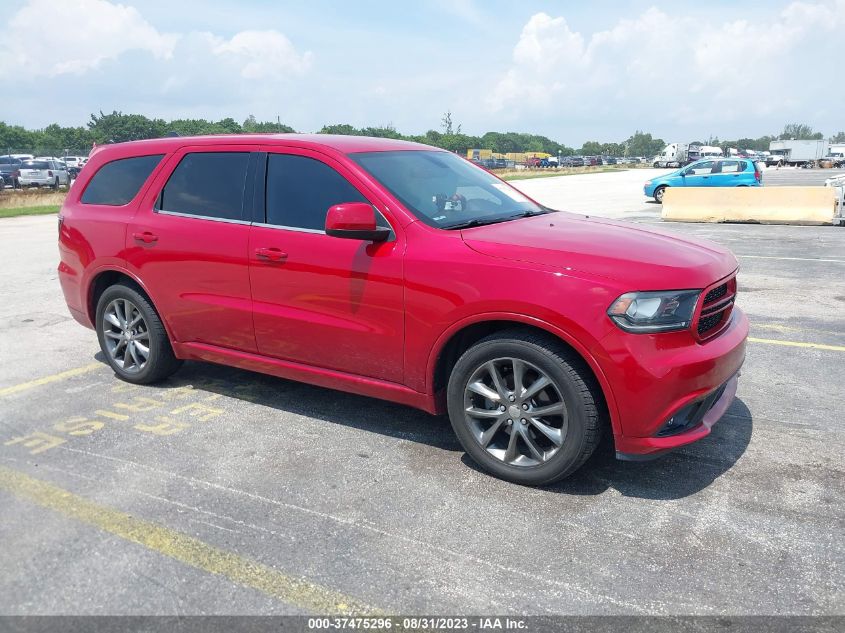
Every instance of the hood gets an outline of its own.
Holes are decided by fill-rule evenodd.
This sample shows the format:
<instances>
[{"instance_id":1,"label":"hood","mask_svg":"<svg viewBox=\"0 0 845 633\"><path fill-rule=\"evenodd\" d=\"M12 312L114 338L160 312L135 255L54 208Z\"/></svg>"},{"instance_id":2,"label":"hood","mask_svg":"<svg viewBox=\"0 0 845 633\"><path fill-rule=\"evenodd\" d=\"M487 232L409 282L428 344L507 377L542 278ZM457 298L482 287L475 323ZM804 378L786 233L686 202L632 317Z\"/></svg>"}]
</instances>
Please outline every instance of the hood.
<instances>
[{"instance_id":1,"label":"hood","mask_svg":"<svg viewBox=\"0 0 845 633\"><path fill-rule=\"evenodd\" d=\"M735 271L738 262L729 250L707 240L694 240L633 224L561 212L463 230L462 237L471 249L488 256L568 269L616 280L629 291L644 290L703 288Z\"/></svg>"},{"instance_id":2,"label":"hood","mask_svg":"<svg viewBox=\"0 0 845 633\"><path fill-rule=\"evenodd\" d=\"M649 179L650 182L654 182L666 179L672 177L679 176L683 169L677 169L670 172L664 173Z\"/></svg>"}]
</instances>

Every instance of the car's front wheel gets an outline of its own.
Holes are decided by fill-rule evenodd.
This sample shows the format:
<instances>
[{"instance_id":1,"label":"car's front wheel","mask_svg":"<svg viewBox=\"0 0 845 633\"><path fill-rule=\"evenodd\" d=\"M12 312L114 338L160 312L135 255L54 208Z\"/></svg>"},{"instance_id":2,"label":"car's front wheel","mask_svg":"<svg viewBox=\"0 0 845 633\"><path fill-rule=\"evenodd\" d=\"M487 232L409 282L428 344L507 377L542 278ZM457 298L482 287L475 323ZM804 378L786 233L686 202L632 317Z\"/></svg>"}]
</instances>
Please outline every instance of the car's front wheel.
<instances>
[{"instance_id":1,"label":"car's front wheel","mask_svg":"<svg viewBox=\"0 0 845 633\"><path fill-rule=\"evenodd\" d=\"M667 186L661 186L656 188L654 192L654 197L655 201L662 204L663 199L666 187Z\"/></svg>"},{"instance_id":2,"label":"car's front wheel","mask_svg":"<svg viewBox=\"0 0 845 633\"><path fill-rule=\"evenodd\" d=\"M450 377L447 395L449 416L456 435L469 456L485 470L502 479L525 485L543 485L564 478L580 467L594 451L600 436L600 395L589 370L580 358L552 337L519 330L512 330L489 336L468 349L457 362Z\"/></svg>"},{"instance_id":3,"label":"car's front wheel","mask_svg":"<svg viewBox=\"0 0 845 633\"><path fill-rule=\"evenodd\" d=\"M176 371L182 363L174 355L164 325L148 299L134 288L123 284L116 284L106 289L99 299L96 311L96 325L99 342L108 363L119 377L131 383L148 384L163 380Z\"/></svg>"}]
</instances>

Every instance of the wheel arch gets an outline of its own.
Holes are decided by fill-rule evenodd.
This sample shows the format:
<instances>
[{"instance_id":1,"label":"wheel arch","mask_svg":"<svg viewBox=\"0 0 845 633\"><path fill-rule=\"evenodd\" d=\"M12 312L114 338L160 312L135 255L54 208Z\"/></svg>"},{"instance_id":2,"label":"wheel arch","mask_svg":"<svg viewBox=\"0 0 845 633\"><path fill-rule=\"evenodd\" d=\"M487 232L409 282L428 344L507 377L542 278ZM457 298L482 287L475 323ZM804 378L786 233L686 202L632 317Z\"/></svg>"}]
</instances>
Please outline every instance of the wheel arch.
<instances>
[{"instance_id":1,"label":"wheel arch","mask_svg":"<svg viewBox=\"0 0 845 633\"><path fill-rule=\"evenodd\" d=\"M96 324L96 308L100 297L107 288L121 282L125 283L139 292L149 301L164 326L170 341L174 340L166 320L160 312L152 295L140 280L124 269L114 268L103 268L94 273L88 284L86 295L86 314L92 324Z\"/></svg>"},{"instance_id":2,"label":"wheel arch","mask_svg":"<svg viewBox=\"0 0 845 633\"><path fill-rule=\"evenodd\" d=\"M595 359L585 346L569 333L543 320L518 314L484 314L454 324L439 337L430 355L427 370L428 391L434 395L436 413L446 412L445 389L451 371L461 354L479 340L495 332L517 328L538 332L551 336L575 354L583 363L597 383L612 431L614 435L621 434L618 412L609 382Z\"/></svg>"}]
</instances>

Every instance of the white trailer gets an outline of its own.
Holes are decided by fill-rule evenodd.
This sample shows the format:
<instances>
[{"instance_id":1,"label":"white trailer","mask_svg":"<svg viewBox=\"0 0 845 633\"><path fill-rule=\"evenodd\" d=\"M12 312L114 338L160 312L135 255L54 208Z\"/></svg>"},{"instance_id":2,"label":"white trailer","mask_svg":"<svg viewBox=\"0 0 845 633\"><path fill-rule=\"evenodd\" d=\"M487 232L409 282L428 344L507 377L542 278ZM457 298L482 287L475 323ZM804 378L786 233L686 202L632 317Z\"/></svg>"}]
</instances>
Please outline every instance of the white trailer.
<instances>
[{"instance_id":1,"label":"white trailer","mask_svg":"<svg viewBox=\"0 0 845 633\"><path fill-rule=\"evenodd\" d=\"M689 162L689 144L681 143L670 143L653 159L653 167L657 168L680 167Z\"/></svg>"},{"instance_id":2,"label":"white trailer","mask_svg":"<svg viewBox=\"0 0 845 633\"><path fill-rule=\"evenodd\" d=\"M777 157L777 164L782 165L805 166L811 165L825 157L829 151L829 144L827 140L786 140L782 141L770 141L770 150L773 158Z\"/></svg>"}]
</instances>

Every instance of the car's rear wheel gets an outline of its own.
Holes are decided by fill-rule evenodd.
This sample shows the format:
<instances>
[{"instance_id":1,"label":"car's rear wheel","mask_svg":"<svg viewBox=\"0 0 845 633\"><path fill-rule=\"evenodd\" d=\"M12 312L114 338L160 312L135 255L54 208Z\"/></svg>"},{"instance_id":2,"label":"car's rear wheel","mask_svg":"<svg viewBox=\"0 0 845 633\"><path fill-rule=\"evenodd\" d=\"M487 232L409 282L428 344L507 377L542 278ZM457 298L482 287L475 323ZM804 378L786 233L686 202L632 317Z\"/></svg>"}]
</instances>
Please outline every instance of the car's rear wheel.
<instances>
[{"instance_id":1,"label":"car's rear wheel","mask_svg":"<svg viewBox=\"0 0 845 633\"><path fill-rule=\"evenodd\" d=\"M51 188L54 190L58 190L59 188L59 179L60 178L56 177L53 184Z\"/></svg>"},{"instance_id":2,"label":"car's rear wheel","mask_svg":"<svg viewBox=\"0 0 845 633\"><path fill-rule=\"evenodd\" d=\"M96 326L100 346L109 364L118 376L124 380L138 384L149 384L163 380L176 371L182 363L174 355L163 323L148 299L134 288L123 284L116 284L106 289L99 299L96 312Z\"/></svg>"},{"instance_id":3,"label":"car's rear wheel","mask_svg":"<svg viewBox=\"0 0 845 633\"><path fill-rule=\"evenodd\" d=\"M580 467L594 451L600 437L599 394L593 378L581 359L553 338L519 330L512 330L488 336L467 350L457 362L450 377L447 395L449 416L455 433L470 457L485 470L502 479L525 485L543 485L564 478Z\"/></svg>"},{"instance_id":4,"label":"car's rear wheel","mask_svg":"<svg viewBox=\"0 0 845 633\"><path fill-rule=\"evenodd\" d=\"M666 187L667 186L661 186L656 188L654 192L654 197L655 201L662 204L663 199Z\"/></svg>"}]
</instances>

